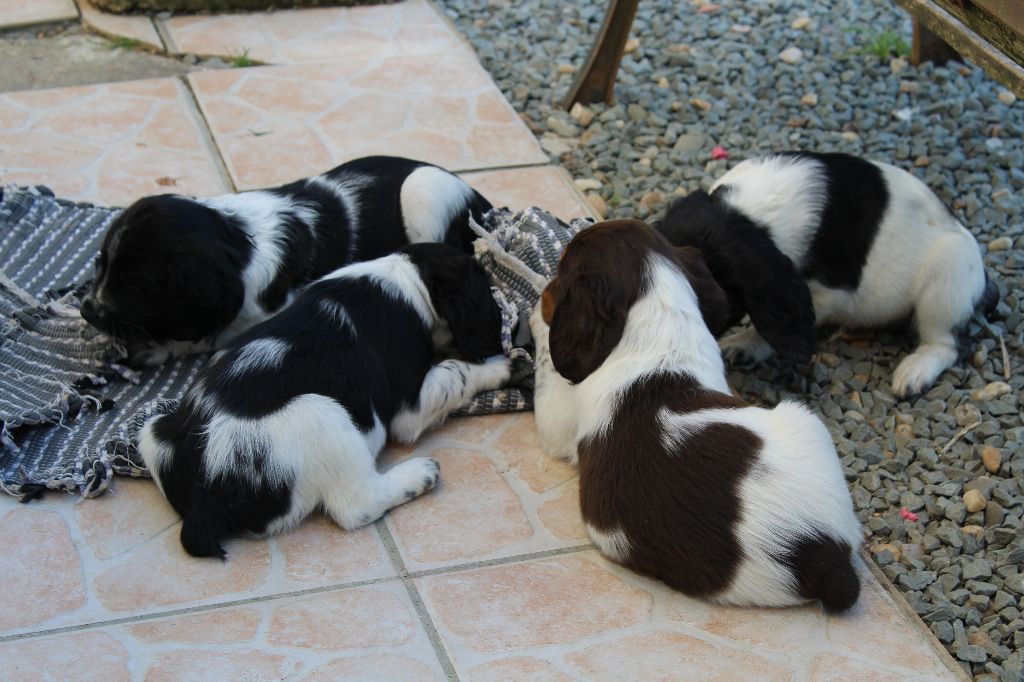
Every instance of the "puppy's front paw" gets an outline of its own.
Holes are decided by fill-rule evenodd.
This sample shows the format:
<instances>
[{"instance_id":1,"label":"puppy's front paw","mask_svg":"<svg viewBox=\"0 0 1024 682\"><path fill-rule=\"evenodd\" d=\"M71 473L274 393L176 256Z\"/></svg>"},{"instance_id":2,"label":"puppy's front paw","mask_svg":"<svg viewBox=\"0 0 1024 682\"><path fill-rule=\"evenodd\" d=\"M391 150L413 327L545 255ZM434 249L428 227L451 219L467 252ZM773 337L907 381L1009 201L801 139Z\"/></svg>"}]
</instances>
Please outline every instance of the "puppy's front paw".
<instances>
[{"instance_id":1,"label":"puppy's front paw","mask_svg":"<svg viewBox=\"0 0 1024 682\"><path fill-rule=\"evenodd\" d=\"M171 356L170 350L164 346L153 345L134 348L129 350L129 355L128 362L131 367L136 368L155 367L164 364Z\"/></svg>"},{"instance_id":2,"label":"puppy's front paw","mask_svg":"<svg viewBox=\"0 0 1024 682\"><path fill-rule=\"evenodd\" d=\"M511 377L512 371L512 362L506 355L497 355L489 358L481 365L481 370L480 380L482 388L479 390L487 390L499 388L507 383Z\"/></svg>"},{"instance_id":3,"label":"puppy's front paw","mask_svg":"<svg viewBox=\"0 0 1024 682\"><path fill-rule=\"evenodd\" d=\"M746 367L756 365L770 358L773 353L772 347L752 328L748 328L727 336L719 340L719 346L725 359L732 367Z\"/></svg>"},{"instance_id":4,"label":"puppy's front paw","mask_svg":"<svg viewBox=\"0 0 1024 682\"><path fill-rule=\"evenodd\" d=\"M509 381L509 385L525 391L533 391L535 386L535 369L532 363L524 358L516 358L511 361L511 372Z\"/></svg>"}]
</instances>

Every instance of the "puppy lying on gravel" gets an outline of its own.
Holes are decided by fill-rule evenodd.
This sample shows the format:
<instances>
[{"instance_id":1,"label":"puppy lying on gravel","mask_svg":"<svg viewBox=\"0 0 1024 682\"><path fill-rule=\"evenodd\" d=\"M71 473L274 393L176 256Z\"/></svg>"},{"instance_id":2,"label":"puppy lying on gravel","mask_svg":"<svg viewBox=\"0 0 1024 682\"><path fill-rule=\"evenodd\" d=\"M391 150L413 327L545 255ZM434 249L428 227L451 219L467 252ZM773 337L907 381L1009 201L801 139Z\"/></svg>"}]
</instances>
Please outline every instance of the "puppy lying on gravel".
<instances>
[{"instance_id":1,"label":"puppy lying on gravel","mask_svg":"<svg viewBox=\"0 0 1024 682\"><path fill-rule=\"evenodd\" d=\"M900 398L925 391L958 357L958 337L978 307L988 313L997 304L997 288L987 280L977 242L927 187L914 176L896 167L841 154L782 153L744 161L719 179L709 194L700 190L674 203L656 227L674 246L690 245L701 249L712 272L729 296L735 323L747 312L754 327L725 337L720 344L727 358L760 363L774 352L800 363L808 362L816 344L815 325L832 323L856 327L880 326L911 317L920 342L915 351L900 362L893 375L893 390Z\"/></svg>"},{"instance_id":2,"label":"puppy lying on gravel","mask_svg":"<svg viewBox=\"0 0 1024 682\"><path fill-rule=\"evenodd\" d=\"M140 434L140 454L166 498L183 518L181 543L194 556L224 556L223 539L241 533L274 533L293 527L318 507L348 530L372 523L391 508L418 497L436 484L439 470L436 460L412 457L379 474L374 463L388 436L409 444L480 391L496 388L509 379L509 361L500 351L500 316L485 270L470 256L440 244L416 244L377 260L343 267L312 284L285 309L232 342L203 371L176 412L149 420ZM459 358L433 362L440 337L453 342Z\"/></svg>"},{"instance_id":3,"label":"puppy lying on gravel","mask_svg":"<svg viewBox=\"0 0 1024 682\"><path fill-rule=\"evenodd\" d=\"M687 264L660 234L639 221L612 221L585 229L570 242L530 321L537 349L535 414L542 444L549 454L579 464L580 505L587 532L605 557L691 595L736 605L787 606L819 599L828 612L849 609L859 597L859 582L851 554L862 539L831 437L821 421L802 405L786 401L771 410L749 406L729 394L720 352L703 318ZM707 281L697 277L705 308L715 304Z\"/></svg>"},{"instance_id":4,"label":"puppy lying on gravel","mask_svg":"<svg viewBox=\"0 0 1024 682\"><path fill-rule=\"evenodd\" d=\"M281 309L303 285L346 264L378 258L410 243L441 242L470 253L474 237L467 221L471 214L478 222L491 205L458 177L439 167L405 158L377 156L352 160L323 174L275 188L206 198L165 195L142 198L122 212L108 229L97 263L96 277L80 308L83 317L97 328L128 343L132 365L159 365L172 356L215 349Z\"/></svg>"}]
</instances>

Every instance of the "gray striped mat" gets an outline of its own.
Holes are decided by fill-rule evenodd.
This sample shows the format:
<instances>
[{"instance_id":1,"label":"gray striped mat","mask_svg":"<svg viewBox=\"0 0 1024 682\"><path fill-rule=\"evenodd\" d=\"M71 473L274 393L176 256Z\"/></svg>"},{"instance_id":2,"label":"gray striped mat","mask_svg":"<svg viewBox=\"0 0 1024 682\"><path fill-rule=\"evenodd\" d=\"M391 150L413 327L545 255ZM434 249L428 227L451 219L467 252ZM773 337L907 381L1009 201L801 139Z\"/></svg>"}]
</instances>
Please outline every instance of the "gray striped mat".
<instances>
[{"instance_id":1,"label":"gray striped mat","mask_svg":"<svg viewBox=\"0 0 1024 682\"><path fill-rule=\"evenodd\" d=\"M92 265L105 229L119 210L59 200L47 188L6 187L0 197L0 488L26 500L46 489L61 489L91 497L105 492L114 474L148 476L135 449L136 434L149 416L170 411L206 362L206 356L198 355L172 361L160 367L135 373L119 363L124 353L78 316L78 297L92 276ZM496 297L504 312L503 345L510 357L519 358L524 387L531 378L532 360L523 346L529 342L528 324L520 324L515 339L516 322L525 320L567 240L589 223L579 220L568 226L536 208L516 214L498 209L487 215L477 246L478 257L494 278ZM469 415L531 409L530 391L511 388L482 393L459 413Z\"/></svg>"}]
</instances>

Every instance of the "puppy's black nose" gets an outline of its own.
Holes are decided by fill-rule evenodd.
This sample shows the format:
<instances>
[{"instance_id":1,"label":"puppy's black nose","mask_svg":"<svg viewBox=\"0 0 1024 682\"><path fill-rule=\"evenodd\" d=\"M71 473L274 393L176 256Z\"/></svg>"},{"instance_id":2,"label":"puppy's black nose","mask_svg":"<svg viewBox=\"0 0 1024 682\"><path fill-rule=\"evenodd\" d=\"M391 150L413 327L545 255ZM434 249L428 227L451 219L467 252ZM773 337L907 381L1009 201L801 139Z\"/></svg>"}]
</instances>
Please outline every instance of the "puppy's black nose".
<instances>
[{"instance_id":1,"label":"puppy's black nose","mask_svg":"<svg viewBox=\"0 0 1024 682\"><path fill-rule=\"evenodd\" d=\"M80 312L83 318L91 324L95 324L100 317L99 312L91 298L84 298L80 307Z\"/></svg>"}]
</instances>

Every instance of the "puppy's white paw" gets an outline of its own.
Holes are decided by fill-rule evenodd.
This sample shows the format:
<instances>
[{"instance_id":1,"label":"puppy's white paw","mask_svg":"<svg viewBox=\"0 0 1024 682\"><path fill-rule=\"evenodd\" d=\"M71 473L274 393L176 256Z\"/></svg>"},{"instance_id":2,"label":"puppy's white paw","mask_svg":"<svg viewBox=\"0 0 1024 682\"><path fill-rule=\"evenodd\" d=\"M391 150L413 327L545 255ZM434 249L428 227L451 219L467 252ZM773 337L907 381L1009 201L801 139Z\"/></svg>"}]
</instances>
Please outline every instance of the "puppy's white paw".
<instances>
[{"instance_id":1,"label":"puppy's white paw","mask_svg":"<svg viewBox=\"0 0 1024 682\"><path fill-rule=\"evenodd\" d=\"M420 457L407 460L398 464L388 471L387 475L397 490L400 490L403 501L409 501L436 487L439 476L440 466L436 460L430 458Z\"/></svg>"},{"instance_id":2,"label":"puppy's white paw","mask_svg":"<svg viewBox=\"0 0 1024 682\"><path fill-rule=\"evenodd\" d=\"M171 356L171 352L167 347L158 345L151 345L142 347L131 349L129 353L129 365L136 368L145 367L155 367L166 363Z\"/></svg>"},{"instance_id":3,"label":"puppy's white paw","mask_svg":"<svg viewBox=\"0 0 1024 682\"><path fill-rule=\"evenodd\" d=\"M506 355L496 355L486 359L482 364L479 379L482 390L496 389L508 382L511 377L511 361Z\"/></svg>"},{"instance_id":4,"label":"puppy's white paw","mask_svg":"<svg viewBox=\"0 0 1024 682\"><path fill-rule=\"evenodd\" d=\"M739 332L734 333L722 338L719 342L719 346L725 359L733 366L749 366L759 364L772 356L774 351L768 342L763 339L752 326Z\"/></svg>"},{"instance_id":5,"label":"puppy's white paw","mask_svg":"<svg viewBox=\"0 0 1024 682\"><path fill-rule=\"evenodd\" d=\"M893 374L893 392L897 397L904 398L916 395L921 393L931 386L943 371L954 363L957 355L955 349L940 345L922 345L900 362Z\"/></svg>"}]
</instances>

